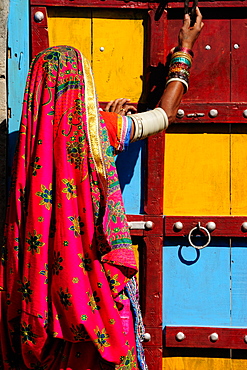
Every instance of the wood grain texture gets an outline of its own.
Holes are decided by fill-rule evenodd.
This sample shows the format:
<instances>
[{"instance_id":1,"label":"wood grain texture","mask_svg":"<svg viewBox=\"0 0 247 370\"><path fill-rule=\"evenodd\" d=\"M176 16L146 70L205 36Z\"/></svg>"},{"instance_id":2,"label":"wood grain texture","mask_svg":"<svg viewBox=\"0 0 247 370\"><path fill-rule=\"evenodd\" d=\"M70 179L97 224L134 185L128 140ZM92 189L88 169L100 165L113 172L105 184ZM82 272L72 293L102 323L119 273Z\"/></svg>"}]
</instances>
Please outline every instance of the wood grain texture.
<instances>
[{"instance_id":1,"label":"wood grain texture","mask_svg":"<svg viewBox=\"0 0 247 370\"><path fill-rule=\"evenodd\" d=\"M193 49L194 53L193 63L191 71L190 82L190 87L187 94L184 95L183 102L208 102L226 102L230 101L230 20L226 19L217 19L217 22L213 19L207 19L203 30ZM178 31L181 26L181 19L168 19L168 51L177 44L177 39ZM211 48L206 50L206 46Z\"/></svg>"},{"instance_id":2,"label":"wood grain texture","mask_svg":"<svg viewBox=\"0 0 247 370\"><path fill-rule=\"evenodd\" d=\"M146 27L147 12L126 9L122 10L107 10L101 9L92 11L92 63L99 100L108 101L117 98L125 97L136 103L140 101L143 87L143 71L144 50L145 46L144 39L144 34ZM99 49L103 47L103 52Z\"/></svg>"},{"instance_id":3,"label":"wood grain texture","mask_svg":"<svg viewBox=\"0 0 247 370\"><path fill-rule=\"evenodd\" d=\"M216 370L233 370L232 365L232 360L225 358L217 358L185 357L167 357L163 359L163 365L162 370L207 370L211 369ZM234 370L243 370L244 368L238 367L240 368L234 368ZM246 361L241 363L246 365Z\"/></svg>"},{"instance_id":4,"label":"wood grain texture","mask_svg":"<svg viewBox=\"0 0 247 370\"><path fill-rule=\"evenodd\" d=\"M243 230L242 225L245 222L247 222L247 217L235 216L173 216L164 216L164 235L167 237L182 237L186 236L187 237L192 228L195 228L199 221L202 227L206 227L208 222L215 222L216 226L216 229L210 233L212 237L238 237L242 238L247 236L247 232ZM174 226L175 222L182 222L183 226L182 230L176 230Z\"/></svg>"},{"instance_id":5,"label":"wood grain texture","mask_svg":"<svg viewBox=\"0 0 247 370\"><path fill-rule=\"evenodd\" d=\"M48 34L47 15L46 7L42 7L38 6L39 7L31 7L31 34L32 32L31 45L32 57L33 57L38 53L45 49L49 46ZM36 22L34 16L36 12L42 12L44 15L44 19L40 22Z\"/></svg>"},{"instance_id":6,"label":"wood grain texture","mask_svg":"<svg viewBox=\"0 0 247 370\"><path fill-rule=\"evenodd\" d=\"M247 175L246 168L245 164L247 160L247 134L232 134L231 137L231 191L231 215L247 215Z\"/></svg>"},{"instance_id":7,"label":"wood grain texture","mask_svg":"<svg viewBox=\"0 0 247 370\"><path fill-rule=\"evenodd\" d=\"M149 2L129 1L127 2L123 0L120 0L117 2L113 0L104 0L102 3L102 0L31 0L29 4L39 6L41 5L46 6L56 6L79 7L89 7L94 8L92 7L111 8L124 8L149 9L156 8L158 7L158 3Z\"/></svg>"},{"instance_id":8,"label":"wood grain texture","mask_svg":"<svg viewBox=\"0 0 247 370\"><path fill-rule=\"evenodd\" d=\"M92 36L91 27L91 10L87 9L79 9L47 7L48 16L47 19L48 24L49 42L49 46L63 45L67 45L75 47L83 53L87 59L91 60L91 40Z\"/></svg>"},{"instance_id":9,"label":"wood grain texture","mask_svg":"<svg viewBox=\"0 0 247 370\"><path fill-rule=\"evenodd\" d=\"M242 124L247 124L247 118L242 114L247 108L246 96L242 102L225 102L221 103L213 101L207 102L209 103L201 102L188 102L182 101L180 107L184 112L184 117L176 119L175 124L181 124L188 123L193 124L198 126L198 131L204 124L204 130L212 129L216 123L223 123L226 128L228 123L234 124L233 125L232 129L240 123L241 123L244 128L246 127ZM213 118L210 115L210 111L215 108L218 112L218 115ZM178 130L184 128L180 125L176 125ZM211 124L212 128L208 125L206 129L205 128L205 124ZM175 125L171 125L170 127L172 131ZM205 114L201 117L200 114ZM191 124L191 129L193 127Z\"/></svg>"},{"instance_id":10,"label":"wood grain texture","mask_svg":"<svg viewBox=\"0 0 247 370\"><path fill-rule=\"evenodd\" d=\"M247 344L244 339L245 335L247 335L247 329L231 328L207 327L171 327L167 326L164 331L164 339L166 347L187 347L206 348L210 348L247 349ZM179 331L185 334L185 339L181 341L176 340L176 335ZM213 333L217 333L219 338L218 340L214 342L210 340L210 335Z\"/></svg>"}]
</instances>

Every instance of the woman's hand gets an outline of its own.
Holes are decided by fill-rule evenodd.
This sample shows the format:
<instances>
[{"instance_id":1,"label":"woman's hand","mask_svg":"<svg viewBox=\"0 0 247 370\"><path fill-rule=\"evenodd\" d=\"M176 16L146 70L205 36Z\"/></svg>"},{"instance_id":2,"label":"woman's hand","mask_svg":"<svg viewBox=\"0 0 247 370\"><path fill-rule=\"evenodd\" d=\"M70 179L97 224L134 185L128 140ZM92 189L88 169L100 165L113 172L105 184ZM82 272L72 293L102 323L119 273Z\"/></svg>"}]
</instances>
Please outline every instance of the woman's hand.
<instances>
[{"instance_id":1,"label":"woman's hand","mask_svg":"<svg viewBox=\"0 0 247 370\"><path fill-rule=\"evenodd\" d=\"M137 110L133 105L129 105L130 99L123 98L119 98L111 101L106 105L105 110L105 111L110 112L114 112L122 116L130 114L137 112Z\"/></svg>"},{"instance_id":2,"label":"woman's hand","mask_svg":"<svg viewBox=\"0 0 247 370\"><path fill-rule=\"evenodd\" d=\"M196 7L196 21L193 27L190 26L190 16L186 13L184 17L184 22L183 26L180 31L179 34L178 38L179 46L184 47L191 49L192 49L194 44L198 37L204 25L202 21L202 16L200 11L198 7Z\"/></svg>"}]
</instances>

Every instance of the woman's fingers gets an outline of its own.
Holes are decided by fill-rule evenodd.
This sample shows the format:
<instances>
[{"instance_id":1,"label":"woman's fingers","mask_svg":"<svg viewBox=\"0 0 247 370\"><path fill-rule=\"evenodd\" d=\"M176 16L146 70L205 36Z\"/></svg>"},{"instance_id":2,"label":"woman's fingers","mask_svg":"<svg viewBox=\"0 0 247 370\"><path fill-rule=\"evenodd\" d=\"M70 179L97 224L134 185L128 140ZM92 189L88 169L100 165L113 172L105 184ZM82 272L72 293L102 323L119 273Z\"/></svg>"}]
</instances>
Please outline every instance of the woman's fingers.
<instances>
[{"instance_id":1,"label":"woman's fingers","mask_svg":"<svg viewBox=\"0 0 247 370\"><path fill-rule=\"evenodd\" d=\"M196 24L201 27L203 27L204 23L203 25L202 19L202 15L198 7L196 7L196 16L197 14L196 20Z\"/></svg>"},{"instance_id":2,"label":"woman's fingers","mask_svg":"<svg viewBox=\"0 0 247 370\"><path fill-rule=\"evenodd\" d=\"M122 115L122 116L133 112L136 112L137 110L134 105L129 105L130 99L124 98L121 98L110 101L107 105L106 104L105 111L113 112Z\"/></svg>"},{"instance_id":3,"label":"woman's fingers","mask_svg":"<svg viewBox=\"0 0 247 370\"><path fill-rule=\"evenodd\" d=\"M109 102L108 103L105 108L105 111L109 112L112 104L113 102L113 100L112 100Z\"/></svg>"}]
</instances>

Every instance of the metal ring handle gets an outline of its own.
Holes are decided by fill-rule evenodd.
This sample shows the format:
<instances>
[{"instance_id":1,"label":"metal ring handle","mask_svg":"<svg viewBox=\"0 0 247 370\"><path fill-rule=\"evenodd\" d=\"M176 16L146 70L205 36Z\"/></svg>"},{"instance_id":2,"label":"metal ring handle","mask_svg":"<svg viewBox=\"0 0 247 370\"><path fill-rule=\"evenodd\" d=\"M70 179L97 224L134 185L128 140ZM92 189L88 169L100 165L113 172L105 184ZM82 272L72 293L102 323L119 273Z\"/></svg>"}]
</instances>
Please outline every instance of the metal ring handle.
<instances>
[{"instance_id":1,"label":"metal ring handle","mask_svg":"<svg viewBox=\"0 0 247 370\"><path fill-rule=\"evenodd\" d=\"M190 230L189 235L188 233L188 238L190 245L196 249L201 249L205 248L209 244L211 240L211 236L209 232L206 228L201 226L199 221L198 224L198 225ZM199 231L201 230L205 231L206 234L208 238L208 240L205 244L201 246L197 246L192 243L191 239L192 233L196 230L200 230Z\"/></svg>"}]
</instances>

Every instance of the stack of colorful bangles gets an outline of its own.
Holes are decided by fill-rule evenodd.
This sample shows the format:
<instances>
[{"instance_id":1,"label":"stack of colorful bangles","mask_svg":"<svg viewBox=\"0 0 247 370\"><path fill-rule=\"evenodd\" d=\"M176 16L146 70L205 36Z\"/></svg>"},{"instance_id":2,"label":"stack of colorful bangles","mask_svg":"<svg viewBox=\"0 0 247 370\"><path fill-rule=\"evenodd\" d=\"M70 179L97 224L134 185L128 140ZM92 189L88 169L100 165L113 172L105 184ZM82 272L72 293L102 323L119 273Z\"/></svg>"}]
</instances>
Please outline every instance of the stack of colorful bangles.
<instances>
[{"instance_id":1,"label":"stack of colorful bangles","mask_svg":"<svg viewBox=\"0 0 247 370\"><path fill-rule=\"evenodd\" d=\"M187 92L189 84L190 69L192 64L193 55L194 55L192 50L184 47L179 47L179 46L175 48L171 58L171 60L169 68L169 72L167 81L166 85L173 81L179 81L183 83L185 88L185 92Z\"/></svg>"}]
</instances>

